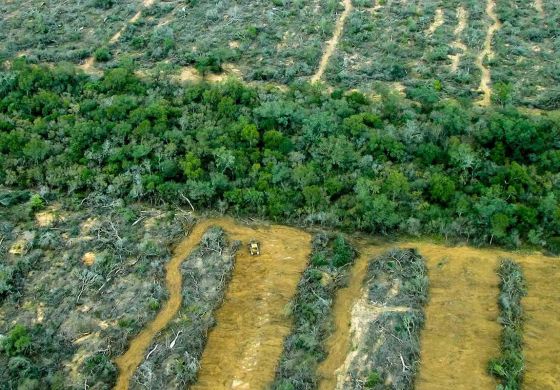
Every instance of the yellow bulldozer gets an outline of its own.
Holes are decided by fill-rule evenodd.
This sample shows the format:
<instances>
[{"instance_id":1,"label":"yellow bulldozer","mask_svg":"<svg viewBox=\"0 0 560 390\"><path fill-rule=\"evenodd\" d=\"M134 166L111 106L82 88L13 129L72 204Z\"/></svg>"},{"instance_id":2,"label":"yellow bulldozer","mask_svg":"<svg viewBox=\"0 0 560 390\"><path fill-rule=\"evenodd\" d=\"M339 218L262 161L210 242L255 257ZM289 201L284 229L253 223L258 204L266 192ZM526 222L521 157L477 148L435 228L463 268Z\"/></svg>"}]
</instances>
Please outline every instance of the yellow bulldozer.
<instances>
[{"instance_id":1,"label":"yellow bulldozer","mask_svg":"<svg viewBox=\"0 0 560 390\"><path fill-rule=\"evenodd\" d=\"M249 243L249 252L251 256L261 255L260 254L260 245L258 241L254 239L252 239Z\"/></svg>"}]
</instances>

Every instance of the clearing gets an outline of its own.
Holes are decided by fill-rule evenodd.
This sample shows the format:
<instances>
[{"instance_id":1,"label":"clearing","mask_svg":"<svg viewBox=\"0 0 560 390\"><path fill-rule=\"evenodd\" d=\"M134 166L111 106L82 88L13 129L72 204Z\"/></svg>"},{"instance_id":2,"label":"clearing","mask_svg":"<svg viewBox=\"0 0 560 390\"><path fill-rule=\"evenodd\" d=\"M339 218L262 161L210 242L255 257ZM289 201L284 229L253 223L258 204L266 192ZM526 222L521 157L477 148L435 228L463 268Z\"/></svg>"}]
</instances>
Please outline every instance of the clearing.
<instances>
[{"instance_id":1,"label":"clearing","mask_svg":"<svg viewBox=\"0 0 560 390\"><path fill-rule=\"evenodd\" d=\"M175 249L173 257L166 267L166 286L169 292L169 298L157 316L131 343L127 352L116 360L120 373L115 389L127 389L130 379L143 359L152 340L175 316L181 304L181 264L198 244L206 230L212 226L221 226L232 240L240 240L246 243L253 238L261 241L261 256L251 257L244 247L237 254L232 278L223 304L216 312L217 326L210 334L202 359L198 383L192 388L201 389L240 389L261 387L273 380L275 366L282 350L284 337L289 333L291 322L284 309L294 294L301 275L305 268L310 252L311 236L301 230L280 226L261 227L257 228L238 225L230 218L201 220L189 235Z\"/></svg>"},{"instance_id":2,"label":"clearing","mask_svg":"<svg viewBox=\"0 0 560 390\"><path fill-rule=\"evenodd\" d=\"M455 389L492 388L496 387L496 382L487 372L487 361L499 353L499 341L501 328L497 321L499 313L497 299L499 291L499 279L496 273L499 258L494 254L467 247L448 247L425 243L408 243L405 247L415 247L425 259L429 270L430 286L430 298L425 310L426 322L421 337L421 363L416 385L418 389Z\"/></svg>"},{"instance_id":3,"label":"clearing","mask_svg":"<svg viewBox=\"0 0 560 390\"><path fill-rule=\"evenodd\" d=\"M534 389L551 390L560 388L560 367L557 360L560 355L560 285L558 281L560 277L560 263L558 259L546 257L538 254L527 256L514 256L522 266L527 283L528 295L523 299L522 304L527 318L525 323L524 338L524 351L526 359L526 370L524 378L524 384L526 388Z\"/></svg>"},{"instance_id":4,"label":"clearing","mask_svg":"<svg viewBox=\"0 0 560 390\"><path fill-rule=\"evenodd\" d=\"M250 256L246 248L241 248L236 257L235 266L224 302L216 313L217 326L212 330L202 357L198 381L192 389L248 389L263 388L274 379L275 368L283 348L283 341L290 331L291 320L286 314L286 308L296 291L297 284L306 266L311 249L311 235L298 229L281 226L260 227L256 228L238 225L229 220L213 221L225 230L232 240L242 240L245 244L253 238L261 242L261 255L256 257Z\"/></svg>"}]
</instances>

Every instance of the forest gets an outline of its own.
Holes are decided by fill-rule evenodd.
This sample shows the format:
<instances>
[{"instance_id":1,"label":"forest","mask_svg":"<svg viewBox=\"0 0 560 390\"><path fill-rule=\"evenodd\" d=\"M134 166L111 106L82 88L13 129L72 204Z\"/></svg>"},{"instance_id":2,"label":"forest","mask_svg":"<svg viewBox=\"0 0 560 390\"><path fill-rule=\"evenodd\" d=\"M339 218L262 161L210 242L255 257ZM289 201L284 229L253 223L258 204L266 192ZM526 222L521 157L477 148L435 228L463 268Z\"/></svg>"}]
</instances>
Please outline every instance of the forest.
<instances>
[{"instance_id":1,"label":"forest","mask_svg":"<svg viewBox=\"0 0 560 390\"><path fill-rule=\"evenodd\" d=\"M295 83L286 91L268 86L250 86L232 79L220 84L198 83L179 85L167 80L148 80L137 77L133 62L125 59L96 79L68 64L38 66L21 59L3 65L0 77L0 184L8 188L25 190L24 198L33 197L38 207L58 197L75 198L77 202L92 193L123 200L175 204L202 210L211 209L237 216L253 216L291 224L312 225L384 235L430 236L482 245L497 244L512 247L534 246L554 252L560 249L559 169L560 165L560 117L554 114L532 115L521 111L506 102L485 108L443 96L435 84L407 88L404 97L379 85L374 97L356 91L326 90L319 84Z\"/></svg>"}]
</instances>

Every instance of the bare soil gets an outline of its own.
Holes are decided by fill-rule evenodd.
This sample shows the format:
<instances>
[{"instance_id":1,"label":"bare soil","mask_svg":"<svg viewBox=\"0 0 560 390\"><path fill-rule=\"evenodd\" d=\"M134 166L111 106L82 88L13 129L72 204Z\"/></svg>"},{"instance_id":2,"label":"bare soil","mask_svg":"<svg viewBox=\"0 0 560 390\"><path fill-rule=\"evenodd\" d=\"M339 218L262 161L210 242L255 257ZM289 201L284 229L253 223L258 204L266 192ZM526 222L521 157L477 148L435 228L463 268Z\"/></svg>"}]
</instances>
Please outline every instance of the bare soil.
<instances>
[{"instance_id":1,"label":"bare soil","mask_svg":"<svg viewBox=\"0 0 560 390\"><path fill-rule=\"evenodd\" d=\"M545 16L545 14L542 0L535 0L534 2L534 6L535 8L538 12L540 16L540 17L544 18Z\"/></svg>"},{"instance_id":2,"label":"bare soil","mask_svg":"<svg viewBox=\"0 0 560 390\"><path fill-rule=\"evenodd\" d=\"M169 298L165 303L163 307L158 313L155 319L150 323L132 340L126 353L114 360L120 370L115 389L128 389L129 382L139 364L142 362L147 349L155 335L165 328L168 323L175 315L179 309L181 304L181 295L182 281L180 268L181 264L198 244L206 230L210 227L215 224L215 220L206 220L197 224L187 237L177 245L173 253L173 257L166 266L166 287L169 294Z\"/></svg>"},{"instance_id":3,"label":"bare soil","mask_svg":"<svg viewBox=\"0 0 560 390\"><path fill-rule=\"evenodd\" d=\"M528 389L534 389L551 390L560 388L560 366L558 362L560 355L560 287L560 260L545 257L541 255L519 257L528 286L528 295L523 299L522 304L527 317L525 325L524 340L525 344L524 349L526 360L526 370L524 378L524 386Z\"/></svg>"},{"instance_id":4,"label":"bare soil","mask_svg":"<svg viewBox=\"0 0 560 390\"><path fill-rule=\"evenodd\" d=\"M319 67L314 75L312 76L311 81L313 83L318 82L322 77L329 62L330 58L334 52L338 44L340 38L342 34L345 22L353 7L351 0L344 0L344 10L338 19L336 23L334 32L332 38L327 42L327 46L320 61Z\"/></svg>"},{"instance_id":5,"label":"bare soil","mask_svg":"<svg viewBox=\"0 0 560 390\"><path fill-rule=\"evenodd\" d=\"M217 326L212 330L202 357L198 381L192 388L197 390L242 389L255 389L264 388L273 381L276 366L283 348L283 342L291 327L291 321L287 313L287 306L295 293L300 278L306 266L311 249L311 236L307 233L297 229L280 226L261 227L255 228L237 225L230 220L220 220L218 224L228 233L230 239L237 239L246 244L253 238L261 242L261 255L256 257L250 256L246 248L241 248L237 255L235 266L224 303L216 313Z\"/></svg>"},{"instance_id":6,"label":"bare soil","mask_svg":"<svg viewBox=\"0 0 560 390\"><path fill-rule=\"evenodd\" d=\"M430 283L430 299L425 309L426 320L425 327L421 335L421 362L416 384L417 389L488 389L495 388L497 383L487 372L487 363L489 359L499 354L500 336L501 328L497 321L499 310L497 300L499 292L499 279L496 272L499 260L498 256L467 247L450 248L433 244L411 243L408 247L416 247L421 255L425 257L429 271Z\"/></svg>"},{"instance_id":7,"label":"bare soil","mask_svg":"<svg viewBox=\"0 0 560 390\"><path fill-rule=\"evenodd\" d=\"M238 225L232 219L222 218L204 220L198 223L190 234L175 248L173 257L166 267L166 286L170 297L154 320L132 341L126 353L115 360L120 370L116 389L127 389L130 379L143 359L152 340L171 320L180 308L182 281L180 269L181 264L198 244L207 228L216 225L222 227L228 234L230 240L241 240L245 245L253 238L261 242L261 256L251 257L245 247L236 256L236 264L224 303L216 313L217 326L211 332L202 357L198 383L193 388L198 389L238 389L261 388L273 380L275 367L282 350L284 337L288 334L291 323L285 309L296 290L297 284L306 265L311 250L310 246L311 236L307 233L293 228L278 226L260 227L256 228Z\"/></svg>"},{"instance_id":8,"label":"bare soil","mask_svg":"<svg viewBox=\"0 0 560 390\"><path fill-rule=\"evenodd\" d=\"M495 388L498 383L487 372L487 361L499 354L501 327L498 322L499 310L497 302L499 291L499 279L496 272L500 258L508 257L518 261L522 265L528 285L528 295L522 302L527 316L524 339L525 343L526 368L524 384L528 388L551 390L560 388L560 367L557 362L560 351L560 292L560 259L546 257L538 253L525 253L465 247L452 247L420 242L396 244L402 248L415 247L426 260L430 278L430 300L425 310L426 322L421 338L422 347L420 369L416 384L417 389L452 389ZM391 246L386 244L376 246L361 244L361 254L352 271L349 287L340 290L332 308L336 326L334 334L327 340L328 357L319 368L322 379L319 389L330 390L337 388L337 378L341 378L346 362L351 356L360 334L356 330L363 314L370 310L360 310L362 279L366 273L367 260Z\"/></svg>"},{"instance_id":9,"label":"bare soil","mask_svg":"<svg viewBox=\"0 0 560 390\"><path fill-rule=\"evenodd\" d=\"M461 5L457 10L457 15L458 23L456 28L454 31L455 41L451 44L454 48L460 51L460 52L450 56L452 61L451 68L452 72L457 72L462 56L467 52L467 46L462 42L461 35L466 27L467 26L468 12Z\"/></svg>"},{"instance_id":10,"label":"bare soil","mask_svg":"<svg viewBox=\"0 0 560 390\"><path fill-rule=\"evenodd\" d=\"M491 74L489 68L484 63L486 58L491 59L494 54L492 48L492 40L495 32L498 31L501 25L495 12L495 0L487 0L486 13L492 19L493 24L488 27L483 49L478 56L476 61L477 65L482 72L480 85L479 88L483 95L481 100L476 103L482 106L488 106L491 102L491 97L492 91L490 86L491 84Z\"/></svg>"}]
</instances>

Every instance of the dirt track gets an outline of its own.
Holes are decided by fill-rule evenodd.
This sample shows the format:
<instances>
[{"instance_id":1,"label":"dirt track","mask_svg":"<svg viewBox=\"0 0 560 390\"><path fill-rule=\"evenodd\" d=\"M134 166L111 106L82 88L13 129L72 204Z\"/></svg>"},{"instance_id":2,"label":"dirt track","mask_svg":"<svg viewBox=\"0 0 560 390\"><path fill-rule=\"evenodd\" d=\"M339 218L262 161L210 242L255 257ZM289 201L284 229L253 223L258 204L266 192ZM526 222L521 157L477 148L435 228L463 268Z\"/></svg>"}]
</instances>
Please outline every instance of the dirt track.
<instances>
[{"instance_id":1,"label":"dirt track","mask_svg":"<svg viewBox=\"0 0 560 390\"><path fill-rule=\"evenodd\" d=\"M451 56L452 61L451 68L451 72L456 72L459 68L461 57L465 54L467 50L467 46L462 42L461 35L466 27L467 23L468 15L467 11L461 5L457 10L457 15L458 23L456 28L454 31L455 40L452 44L453 48L460 50L461 52Z\"/></svg>"},{"instance_id":2,"label":"dirt track","mask_svg":"<svg viewBox=\"0 0 560 390\"><path fill-rule=\"evenodd\" d=\"M251 257L244 246L237 255L232 278L223 304L216 312L217 327L211 331L202 359L198 382L193 389L231 389L262 388L273 380L275 367L282 350L284 337L288 334L291 324L285 309L296 290L296 286L305 267L310 253L311 235L298 229L280 226L254 228L236 224L233 220L226 218L203 220L197 224L189 236L176 247L173 257L166 267L166 286L169 292L169 299L157 316L131 343L128 351L116 360L120 373L115 389L126 389L137 366L141 363L154 336L163 329L176 314L180 307L182 282L180 268L181 264L198 244L204 233L209 227L216 225L222 227L228 235L229 240L241 240L245 245L252 237L262 242L261 257Z\"/></svg>"},{"instance_id":3,"label":"dirt track","mask_svg":"<svg viewBox=\"0 0 560 390\"><path fill-rule=\"evenodd\" d=\"M344 0L344 4L345 8L343 12L340 16L336 23L332 39L327 42L327 46L320 61L319 67L316 72L311 78L311 82L314 83L321 79L329 62L330 58L334 52L338 44L338 42L342 34L345 22L353 7L351 0Z\"/></svg>"},{"instance_id":4,"label":"dirt track","mask_svg":"<svg viewBox=\"0 0 560 390\"><path fill-rule=\"evenodd\" d=\"M498 31L501 25L495 12L495 0L487 0L486 12L489 17L493 20L493 24L488 27L483 49L477 58L476 63L482 73L479 89L483 94L482 99L476 103L482 106L488 106L491 102L491 97L492 91L490 86L491 82L491 74L489 68L484 63L485 59L487 58L491 59L494 54L492 48L492 40L495 32Z\"/></svg>"}]
</instances>

